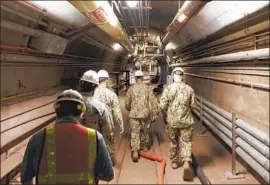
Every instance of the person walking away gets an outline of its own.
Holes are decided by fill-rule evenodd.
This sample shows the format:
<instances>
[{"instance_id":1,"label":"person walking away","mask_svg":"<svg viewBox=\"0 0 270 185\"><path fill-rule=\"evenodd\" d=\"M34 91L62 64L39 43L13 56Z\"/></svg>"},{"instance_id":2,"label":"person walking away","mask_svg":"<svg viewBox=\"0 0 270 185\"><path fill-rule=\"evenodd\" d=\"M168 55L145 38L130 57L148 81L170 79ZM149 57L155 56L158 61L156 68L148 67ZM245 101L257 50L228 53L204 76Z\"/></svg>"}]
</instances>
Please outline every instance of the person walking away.
<instances>
[{"instance_id":1,"label":"person walking away","mask_svg":"<svg viewBox=\"0 0 270 185\"><path fill-rule=\"evenodd\" d=\"M193 179L194 174L191 167L192 157L191 159L192 151L192 135L194 122L192 117L191 108L195 106L195 94L193 89L188 85L183 82L184 71L181 67L177 67L172 71L174 82L165 88L163 93L160 99L160 107L164 116L166 127L166 131L170 139L170 158L172 161L171 166L174 170L179 167L179 143L178 139L180 135L181 147L181 153L182 161L184 165L183 179L188 181Z\"/></svg>"},{"instance_id":2,"label":"person walking away","mask_svg":"<svg viewBox=\"0 0 270 185\"><path fill-rule=\"evenodd\" d=\"M120 134L122 134L124 130L124 126L122 114L119 101L117 96L114 92L107 88L107 84L109 77L109 76L108 72L104 70L100 70L98 73L99 79L99 84L97 88L95 89L94 96L97 99L101 102L105 104L106 104L113 119L113 124L115 129L115 125L118 124L120 128ZM113 164L117 163L116 162L115 155L114 140L114 136L115 134L113 130L112 132L110 141L108 141L110 144L110 154Z\"/></svg>"},{"instance_id":3,"label":"person walking away","mask_svg":"<svg viewBox=\"0 0 270 185\"><path fill-rule=\"evenodd\" d=\"M83 118L83 125L89 128L92 128L98 130L103 136L105 140L109 152L111 155L112 148L111 144L113 129L114 131L113 119L110 113L109 108L105 104L101 102L96 98L94 96L95 89L96 89L99 83L99 80L98 75L95 71L91 70L89 70L84 73L81 79L81 90L87 110L86 111Z\"/></svg>"},{"instance_id":4,"label":"person walking away","mask_svg":"<svg viewBox=\"0 0 270 185\"><path fill-rule=\"evenodd\" d=\"M103 137L98 131L84 127L79 122L83 115L86 109L82 95L78 92L70 89L62 92L54 105L56 116L56 123L40 131L32 136L28 143L22 163L21 174L21 180L22 184L33 184L33 179L35 176L36 184L98 184L99 180L109 181L113 179L114 175L113 168Z\"/></svg>"},{"instance_id":5,"label":"person walking away","mask_svg":"<svg viewBox=\"0 0 270 185\"><path fill-rule=\"evenodd\" d=\"M157 118L159 111L157 101L154 96L151 88L143 82L143 71L136 71L135 73L136 83L129 88L126 96L125 103L125 108L130 111L129 116L130 120L129 120L131 131L131 140L130 142L132 154L132 158L133 162L138 162L138 158L139 158L138 154L141 148L145 152L149 150L150 146L149 147L150 141L149 131L150 125L149 127L150 122L151 122Z\"/></svg>"}]
</instances>

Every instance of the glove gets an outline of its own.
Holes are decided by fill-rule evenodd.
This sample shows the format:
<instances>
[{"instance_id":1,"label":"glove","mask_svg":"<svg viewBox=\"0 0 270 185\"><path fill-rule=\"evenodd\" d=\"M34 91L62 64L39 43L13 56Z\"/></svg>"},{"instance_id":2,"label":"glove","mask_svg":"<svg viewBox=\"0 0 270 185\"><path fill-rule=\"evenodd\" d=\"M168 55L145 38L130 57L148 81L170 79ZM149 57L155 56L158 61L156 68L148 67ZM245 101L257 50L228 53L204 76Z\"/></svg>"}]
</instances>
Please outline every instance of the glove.
<instances>
[{"instance_id":1,"label":"glove","mask_svg":"<svg viewBox=\"0 0 270 185\"><path fill-rule=\"evenodd\" d=\"M124 131L124 127L122 126L120 126L120 133L121 135Z\"/></svg>"}]
</instances>

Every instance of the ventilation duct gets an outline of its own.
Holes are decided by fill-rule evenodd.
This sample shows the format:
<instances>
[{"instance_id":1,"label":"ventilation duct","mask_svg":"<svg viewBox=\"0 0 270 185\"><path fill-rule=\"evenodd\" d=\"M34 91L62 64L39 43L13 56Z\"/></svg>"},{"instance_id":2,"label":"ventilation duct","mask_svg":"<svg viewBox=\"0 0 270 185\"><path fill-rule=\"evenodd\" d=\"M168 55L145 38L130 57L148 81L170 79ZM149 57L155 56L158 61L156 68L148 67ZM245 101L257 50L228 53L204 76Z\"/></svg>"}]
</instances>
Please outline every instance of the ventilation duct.
<instances>
[{"instance_id":1,"label":"ventilation duct","mask_svg":"<svg viewBox=\"0 0 270 185\"><path fill-rule=\"evenodd\" d=\"M72 5L85 15L91 22L97 26L102 30L125 48L131 53L134 51L134 47L128 39L127 35L125 31L118 20L111 7L107 1L69 1Z\"/></svg>"}]
</instances>

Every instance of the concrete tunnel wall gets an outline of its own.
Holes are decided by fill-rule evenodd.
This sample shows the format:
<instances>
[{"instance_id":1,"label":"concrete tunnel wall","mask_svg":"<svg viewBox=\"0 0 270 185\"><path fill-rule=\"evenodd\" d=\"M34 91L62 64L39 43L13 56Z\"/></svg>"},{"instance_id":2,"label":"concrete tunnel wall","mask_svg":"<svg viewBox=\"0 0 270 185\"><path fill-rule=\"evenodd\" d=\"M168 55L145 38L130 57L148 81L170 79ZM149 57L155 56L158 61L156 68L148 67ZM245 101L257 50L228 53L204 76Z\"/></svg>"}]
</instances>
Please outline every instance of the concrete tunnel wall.
<instances>
[{"instance_id":1,"label":"concrete tunnel wall","mask_svg":"<svg viewBox=\"0 0 270 185\"><path fill-rule=\"evenodd\" d=\"M185 78L187 83L193 87L196 95L201 96L211 102L215 104L225 110L229 112L235 112L238 117L244 120L250 124L268 133L269 133L269 92L263 90L232 84L205 79L199 78L192 76L186 76ZM255 83L269 84L269 76L267 77L244 75L238 75L215 73L205 72L201 72L193 70L188 72L190 73L204 76L217 77L222 78L239 80L248 81ZM251 71L258 73L256 69ZM269 75L269 70L265 73ZM239 72L245 72L243 69Z\"/></svg>"}]
</instances>

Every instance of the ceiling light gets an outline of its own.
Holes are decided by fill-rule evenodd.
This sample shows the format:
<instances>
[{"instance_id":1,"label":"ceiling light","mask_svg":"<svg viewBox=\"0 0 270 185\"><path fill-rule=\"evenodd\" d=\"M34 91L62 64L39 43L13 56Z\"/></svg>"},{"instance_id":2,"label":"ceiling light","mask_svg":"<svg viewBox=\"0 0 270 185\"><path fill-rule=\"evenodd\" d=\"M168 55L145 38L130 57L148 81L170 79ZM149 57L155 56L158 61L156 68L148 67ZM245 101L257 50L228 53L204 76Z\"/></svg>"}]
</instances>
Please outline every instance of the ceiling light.
<instances>
[{"instance_id":1,"label":"ceiling light","mask_svg":"<svg viewBox=\"0 0 270 185\"><path fill-rule=\"evenodd\" d=\"M186 15L182 13L178 18L178 20L180 23L184 22L187 18L187 16Z\"/></svg>"},{"instance_id":2,"label":"ceiling light","mask_svg":"<svg viewBox=\"0 0 270 185\"><path fill-rule=\"evenodd\" d=\"M113 49L117 51L121 49L121 45L117 43L116 42L113 46Z\"/></svg>"},{"instance_id":3,"label":"ceiling light","mask_svg":"<svg viewBox=\"0 0 270 185\"><path fill-rule=\"evenodd\" d=\"M132 8L136 7L136 6L138 2L136 1L126 1L127 5Z\"/></svg>"}]
</instances>

